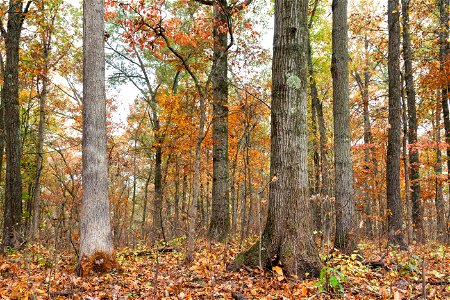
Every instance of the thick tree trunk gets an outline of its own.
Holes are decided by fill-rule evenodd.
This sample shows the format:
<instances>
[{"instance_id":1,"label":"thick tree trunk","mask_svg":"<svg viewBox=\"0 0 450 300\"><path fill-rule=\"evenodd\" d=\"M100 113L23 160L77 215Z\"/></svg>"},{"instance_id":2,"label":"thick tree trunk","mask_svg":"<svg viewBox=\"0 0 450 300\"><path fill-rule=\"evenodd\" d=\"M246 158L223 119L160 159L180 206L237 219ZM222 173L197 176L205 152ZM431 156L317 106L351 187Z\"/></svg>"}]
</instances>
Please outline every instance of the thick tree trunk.
<instances>
[{"instance_id":1,"label":"thick tree trunk","mask_svg":"<svg viewBox=\"0 0 450 300\"><path fill-rule=\"evenodd\" d=\"M3 232L3 247L9 246L14 247L18 245L23 238L22 217L22 192L21 163L21 157L22 147L21 143L20 122L19 87L19 44L22 27L26 12L30 3L28 3L26 8L23 8L23 1L10 0L9 5L7 27L7 32L2 34L4 35L6 51L6 59L4 75L4 80L2 92L2 100L4 103L4 116L9 116L4 118L5 143L6 155L6 179Z\"/></svg>"},{"instance_id":2,"label":"thick tree trunk","mask_svg":"<svg viewBox=\"0 0 450 300\"><path fill-rule=\"evenodd\" d=\"M409 177L411 185L412 219L412 224L417 242L421 243L425 242L423 221L424 209L420 197L419 167L420 165L418 148L414 146L417 142L417 125L416 102L412 62L412 56L410 36L409 13L409 6L410 0L402 0L403 46L403 51L405 74L405 80L407 100L408 116L408 136L409 144L413 146L409 150L409 158L410 170Z\"/></svg>"},{"instance_id":3,"label":"thick tree trunk","mask_svg":"<svg viewBox=\"0 0 450 300\"><path fill-rule=\"evenodd\" d=\"M334 135L335 163L335 206L336 216L335 247L342 250L347 253L351 253L356 247L355 207L353 195L353 176L351 146L350 123L350 115L348 85L348 38L347 15L347 0L334 0L332 5L333 13L332 48L333 47L331 72L333 79L333 97Z\"/></svg>"},{"instance_id":4,"label":"thick tree trunk","mask_svg":"<svg viewBox=\"0 0 450 300\"><path fill-rule=\"evenodd\" d=\"M213 84L213 151L213 173L211 221L208 234L209 238L220 241L224 241L227 238L230 224L229 199L228 172L228 94L227 69L228 65L227 42L227 30L224 30L228 21L226 14L227 1L223 0L215 2L213 9L214 11L214 17L213 34L214 44L212 80Z\"/></svg>"},{"instance_id":5,"label":"thick tree trunk","mask_svg":"<svg viewBox=\"0 0 450 300\"><path fill-rule=\"evenodd\" d=\"M235 269L243 265L256 266L261 265L268 270L274 265L282 265L286 274L296 275L300 278L305 278L307 272L311 276L318 276L322 267L312 233L312 221L311 210L308 199L307 142L307 97L306 93L307 79L307 14L308 0L276 0L275 5L275 24L272 71L273 82L271 118L271 172L272 180L269 190L269 206L268 217L265 228L260 241L251 247L248 251L238 255L229 269Z\"/></svg>"},{"instance_id":6,"label":"thick tree trunk","mask_svg":"<svg viewBox=\"0 0 450 300\"><path fill-rule=\"evenodd\" d=\"M82 172L83 180L82 210L80 224L80 269L83 273L88 270L81 270L83 265L82 260L100 252L110 257L113 251L108 194L108 181L106 123L105 79L104 38L104 13L103 0L84 0L83 5L84 10L83 25L83 131L82 146L83 168Z\"/></svg>"},{"instance_id":7,"label":"thick tree trunk","mask_svg":"<svg viewBox=\"0 0 450 300\"><path fill-rule=\"evenodd\" d=\"M386 179L388 219L389 244L406 247L402 230L403 221L402 214L402 203L400 195L400 155L401 143L400 139L401 131L401 92L400 69L400 34L399 11L399 0L388 0L388 29L389 33L388 52L389 101L388 130L387 162Z\"/></svg>"}]
</instances>

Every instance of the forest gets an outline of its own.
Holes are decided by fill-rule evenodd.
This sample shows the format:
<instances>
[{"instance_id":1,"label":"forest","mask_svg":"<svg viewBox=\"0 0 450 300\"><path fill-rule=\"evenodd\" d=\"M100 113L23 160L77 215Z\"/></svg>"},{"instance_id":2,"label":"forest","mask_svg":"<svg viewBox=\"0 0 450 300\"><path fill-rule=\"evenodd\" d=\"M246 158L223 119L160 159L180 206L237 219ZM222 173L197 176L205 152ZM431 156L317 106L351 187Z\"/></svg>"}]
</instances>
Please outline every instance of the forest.
<instances>
[{"instance_id":1,"label":"forest","mask_svg":"<svg viewBox=\"0 0 450 300\"><path fill-rule=\"evenodd\" d=\"M71 0L4 0L0 4L0 299L450 299L450 111L450 0Z\"/></svg>"}]
</instances>

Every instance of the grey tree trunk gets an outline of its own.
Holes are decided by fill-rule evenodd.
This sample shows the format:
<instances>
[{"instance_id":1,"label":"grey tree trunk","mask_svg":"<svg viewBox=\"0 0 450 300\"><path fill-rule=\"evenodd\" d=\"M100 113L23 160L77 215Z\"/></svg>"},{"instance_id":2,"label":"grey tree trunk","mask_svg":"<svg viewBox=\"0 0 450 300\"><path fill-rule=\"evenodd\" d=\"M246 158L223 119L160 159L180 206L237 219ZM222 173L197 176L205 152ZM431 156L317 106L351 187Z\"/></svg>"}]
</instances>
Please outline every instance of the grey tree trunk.
<instances>
[{"instance_id":1,"label":"grey tree trunk","mask_svg":"<svg viewBox=\"0 0 450 300\"><path fill-rule=\"evenodd\" d=\"M407 150L408 139L408 135L407 106L405 92L403 88L401 92L402 106L402 123L403 127L402 148L402 157L404 174L409 174L409 163L407 163L408 159ZM405 220L406 218L406 240L409 244L413 239L412 216L412 204L410 200L409 193L407 192L405 194L406 215ZM410 180L409 176L404 176L405 191L411 191L410 190ZM403 75L402 77L402 83L403 81Z\"/></svg>"},{"instance_id":2,"label":"grey tree trunk","mask_svg":"<svg viewBox=\"0 0 450 300\"><path fill-rule=\"evenodd\" d=\"M31 1L24 8L23 1L10 0L9 3L7 27L6 31L2 28L2 36L4 37L6 50L6 58L4 74L4 80L2 92L2 100L4 104L4 116L9 116L4 119L4 123L6 158L6 180L4 213L3 226L3 240L2 247L15 247L23 240L22 215L22 189L21 166L21 157L22 147L21 143L20 122L19 85L19 45L22 26Z\"/></svg>"},{"instance_id":3,"label":"grey tree trunk","mask_svg":"<svg viewBox=\"0 0 450 300\"><path fill-rule=\"evenodd\" d=\"M440 101L437 101L436 106L434 127L436 147L436 163L434 169L436 175L435 184L436 188L435 195L435 204L437 215L437 237L439 241L444 242L446 238L445 235L446 230L445 217L445 204L443 196L442 171L442 154L438 144L441 142L441 120L440 115L441 109L441 105Z\"/></svg>"},{"instance_id":4,"label":"grey tree trunk","mask_svg":"<svg viewBox=\"0 0 450 300\"><path fill-rule=\"evenodd\" d=\"M213 119L212 123L213 137L213 172L211 220L208 234L209 238L220 241L224 241L227 237L230 225L229 193L228 176L229 178L228 161L228 94L227 69L228 65L227 42L227 31L223 30L224 24L228 24L228 18L225 11L228 4L226 0L219 0L213 5L214 17L213 33L214 47L212 72L213 92Z\"/></svg>"},{"instance_id":5,"label":"grey tree trunk","mask_svg":"<svg viewBox=\"0 0 450 300\"><path fill-rule=\"evenodd\" d=\"M417 143L417 126L416 101L412 61L413 57L412 56L410 35L409 14L409 8L410 0L402 0L403 46L403 53L405 73L405 79L407 100L408 116L408 138L409 144L413 144ZM419 152L417 147L409 148L409 159L410 169L409 178L411 186L412 218L412 224L416 240L420 243L425 242L423 221L424 209L420 197L419 167L420 163L419 158Z\"/></svg>"},{"instance_id":6,"label":"grey tree trunk","mask_svg":"<svg viewBox=\"0 0 450 300\"><path fill-rule=\"evenodd\" d=\"M347 0L333 0L332 8L333 12L332 41L332 64L331 71L333 79L333 99L334 135L335 165L335 198L336 226L334 247L342 250L347 253L351 253L356 247L355 234L356 234L355 217L355 207L353 195L353 176L351 146L350 123L350 115L348 85L348 62L349 58L348 51L347 3Z\"/></svg>"},{"instance_id":7,"label":"grey tree trunk","mask_svg":"<svg viewBox=\"0 0 450 300\"><path fill-rule=\"evenodd\" d=\"M80 268L82 260L100 252L108 256L112 255L113 249L110 220L110 215L108 193L108 182L106 124L105 73L104 32L104 9L102 0L84 0L83 5L83 125L82 152L83 168L82 172L83 184L82 209L80 224Z\"/></svg>"},{"instance_id":8,"label":"grey tree trunk","mask_svg":"<svg viewBox=\"0 0 450 300\"><path fill-rule=\"evenodd\" d=\"M364 67L363 78L356 72L355 77L360 91L363 104L363 113L364 125L363 132L364 144L367 145L371 144L372 140L372 136L370 116L369 105L369 86L371 74L370 74L368 61L369 57L368 51L369 43L366 35L364 42L365 54L365 63ZM365 231L368 237L374 236L374 229L375 225L372 219L372 204L375 208L375 201L372 200L373 196L370 192L369 183L365 180L364 187L365 193L364 197L365 205L365 214L366 218L365 223ZM367 146L364 150L364 155L365 169L369 175L370 173L370 165L373 160L371 157L371 151ZM375 167L373 163L372 171L376 172Z\"/></svg>"},{"instance_id":9,"label":"grey tree trunk","mask_svg":"<svg viewBox=\"0 0 450 300\"><path fill-rule=\"evenodd\" d=\"M439 5L440 27L441 29L439 33L440 53L439 51L440 67L441 72L444 72L445 68L445 63L448 52L449 24L449 15L448 8L449 10L450 0L437 0ZM441 99L443 115L445 135L445 142L450 145L450 121L448 100L448 96L449 86L446 84L444 84L441 91ZM447 147L447 169L450 170L450 146ZM450 240L450 234L448 222L445 228L447 239L447 241ZM447 213L447 216L450 217L450 209Z\"/></svg>"},{"instance_id":10,"label":"grey tree trunk","mask_svg":"<svg viewBox=\"0 0 450 300\"><path fill-rule=\"evenodd\" d=\"M252 266L257 266L261 265L268 270L274 265L281 264L286 274L296 275L303 279L308 272L312 276L318 276L322 267L316 246L312 236L312 221L311 210L308 199L307 142L307 46L308 40L307 16L308 0L276 0L275 5L275 23L272 71L273 84L271 118L271 171L272 181L269 188L269 197L268 216L265 228L260 241L254 245L247 251L238 255L229 269L236 269L243 265Z\"/></svg>"},{"instance_id":11,"label":"grey tree trunk","mask_svg":"<svg viewBox=\"0 0 450 300\"><path fill-rule=\"evenodd\" d=\"M389 89L388 139L386 169L386 182L387 198L388 220L388 242L392 245L398 245L402 247L406 247L402 230L403 219L402 216L402 203L400 195L400 156L401 142L400 138L401 132L401 92L400 69L400 34L399 11L399 0L388 0L388 30L389 34L388 51L388 67Z\"/></svg>"}]
</instances>

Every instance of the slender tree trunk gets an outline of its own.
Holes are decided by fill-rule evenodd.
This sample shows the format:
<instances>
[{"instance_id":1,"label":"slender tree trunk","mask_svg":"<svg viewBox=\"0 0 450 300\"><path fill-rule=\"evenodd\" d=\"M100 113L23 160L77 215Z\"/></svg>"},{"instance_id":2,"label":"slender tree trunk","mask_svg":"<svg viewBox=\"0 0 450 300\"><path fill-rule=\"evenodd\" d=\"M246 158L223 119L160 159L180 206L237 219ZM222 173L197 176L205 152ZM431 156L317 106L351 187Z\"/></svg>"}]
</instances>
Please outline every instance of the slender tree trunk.
<instances>
[{"instance_id":1,"label":"slender tree trunk","mask_svg":"<svg viewBox=\"0 0 450 300\"><path fill-rule=\"evenodd\" d=\"M403 88L401 93L402 99L402 121L403 127L402 150L402 156L404 172L405 176L404 177L405 191L410 191L410 177L408 176L409 172L409 167L407 151L408 137L407 112L407 107L404 90ZM406 216L406 230L407 234L406 238L408 243L412 242L413 238L412 215L412 205L410 197L408 192L405 192Z\"/></svg>"},{"instance_id":2,"label":"slender tree trunk","mask_svg":"<svg viewBox=\"0 0 450 300\"><path fill-rule=\"evenodd\" d=\"M251 137L251 129L247 132L246 141L246 157L247 179L247 187L246 189L248 198L249 206L247 221L246 230L246 234L247 238L250 235L251 231L251 227L255 224L254 205L253 193L252 182L252 176L250 159Z\"/></svg>"},{"instance_id":3,"label":"slender tree trunk","mask_svg":"<svg viewBox=\"0 0 450 300\"><path fill-rule=\"evenodd\" d=\"M32 2L28 2L25 8L23 6L23 1L14 0L10 0L9 3L7 27L7 32L1 32L5 39L6 55L6 60L4 74L4 80L2 92L2 100L4 103L4 116L9 116L4 118L5 143L6 155L6 181L3 230L3 240L2 247L10 246L15 248L22 240L22 192L21 163L21 155L22 151L20 127L19 81L19 45L22 26L29 6Z\"/></svg>"},{"instance_id":4,"label":"slender tree trunk","mask_svg":"<svg viewBox=\"0 0 450 300\"><path fill-rule=\"evenodd\" d=\"M174 223L174 229L175 237L178 237L180 233L179 227L180 221L179 223L180 212L179 214L180 208L180 185L179 168L178 161L176 164L176 175L174 186L175 184L174 203L174 220L173 225Z\"/></svg>"},{"instance_id":5,"label":"slender tree trunk","mask_svg":"<svg viewBox=\"0 0 450 300\"><path fill-rule=\"evenodd\" d=\"M106 134L106 108L105 85L104 32L104 3L100 0L84 0L83 5L84 10L83 21L83 136L82 140L83 160L83 186L82 209L80 224L80 257L79 268L82 273L88 270L82 270L82 260L101 253L113 260L112 256L113 248L111 230L108 194L107 143Z\"/></svg>"},{"instance_id":6,"label":"slender tree trunk","mask_svg":"<svg viewBox=\"0 0 450 300\"><path fill-rule=\"evenodd\" d=\"M151 176L152 172L150 171L147 178L145 183L144 194L144 198L143 213L141 223L141 228L142 236L145 237L146 235L146 231L145 227L147 214L148 198L148 194L149 186L151 180Z\"/></svg>"},{"instance_id":7,"label":"slender tree trunk","mask_svg":"<svg viewBox=\"0 0 450 300\"><path fill-rule=\"evenodd\" d=\"M351 146L350 123L350 114L348 88L348 38L347 15L347 0L334 0L332 5L333 13L333 23L332 38L333 48L331 72L333 77L333 97L334 135L335 163L335 204L336 218L335 247L344 251L350 254L356 247L356 243L355 236L356 232L355 219L355 207L353 195L353 176Z\"/></svg>"},{"instance_id":8,"label":"slender tree trunk","mask_svg":"<svg viewBox=\"0 0 450 300\"><path fill-rule=\"evenodd\" d=\"M47 88L48 84L47 77L48 74L46 65L44 73L42 80L42 89L40 94L39 109L40 110L39 114L38 135L38 139L36 159L36 176L34 184L33 197L33 211L32 218L31 235L32 239L37 238L38 236L39 218L40 195L41 189L41 180L40 180L43 167L43 149L44 137L45 115L47 95ZM44 57L48 57L48 53L49 52L45 51Z\"/></svg>"},{"instance_id":9,"label":"slender tree trunk","mask_svg":"<svg viewBox=\"0 0 450 300\"><path fill-rule=\"evenodd\" d=\"M439 145L441 141L441 120L440 116L441 108L441 104L439 99L436 104L434 128L435 135L436 149L435 147L436 155L436 162L434 170L436 175L435 184L436 188L435 197L435 204L437 215L437 232L438 240L445 243L445 233L446 229L445 218L445 204L443 196L442 171L442 154Z\"/></svg>"},{"instance_id":10,"label":"slender tree trunk","mask_svg":"<svg viewBox=\"0 0 450 300\"><path fill-rule=\"evenodd\" d=\"M136 163L137 149L137 141L136 137L134 141L133 152L133 173L132 194L132 206L130 220L129 224L128 231L131 234L134 221L135 217L136 197L137 183L137 167Z\"/></svg>"},{"instance_id":11,"label":"slender tree trunk","mask_svg":"<svg viewBox=\"0 0 450 300\"><path fill-rule=\"evenodd\" d=\"M316 246L312 236L312 221L311 210L308 200L307 139L307 87L307 39L308 33L307 22L308 0L275 0L275 23L272 71L273 80L271 118L271 171L272 181L269 188L269 208L267 222L260 241L245 252L238 255L229 269L236 269L243 265L252 266L259 266L260 260L264 268L269 269L273 266L282 264L285 274L296 275L300 278L305 278L307 272L311 277L318 276L322 267Z\"/></svg>"},{"instance_id":12,"label":"slender tree trunk","mask_svg":"<svg viewBox=\"0 0 450 300\"><path fill-rule=\"evenodd\" d=\"M449 12L448 12L450 1L448 0L437 0L439 5L440 27L441 29L439 33L440 52L439 53L441 76L444 77L445 68L445 64L447 59L448 49L449 27ZM449 86L446 81L443 84L441 92L441 99L443 115L445 136L445 141L447 144L447 169L450 170L450 122L449 111L448 98ZM447 223L446 230L447 239L450 240L450 235L449 226ZM450 209L448 212L448 216L450 216ZM449 191L450 194L450 188Z\"/></svg>"},{"instance_id":13,"label":"slender tree trunk","mask_svg":"<svg viewBox=\"0 0 450 300\"><path fill-rule=\"evenodd\" d=\"M212 208L211 221L208 234L209 238L220 241L224 241L227 238L230 224L229 199L228 166L228 92L227 71L228 65L227 42L227 31L222 29L228 24L228 18L226 14L227 0L220 0L215 2L213 7L214 15L213 36L214 44L212 80L213 84L213 141L213 175L212 198Z\"/></svg>"},{"instance_id":14,"label":"slender tree trunk","mask_svg":"<svg viewBox=\"0 0 450 300\"><path fill-rule=\"evenodd\" d=\"M400 149L401 143L400 139L401 131L401 92L400 69L400 34L399 11L399 0L388 0L388 29L389 33L388 52L389 101L389 109L388 120L389 124L388 131L387 161L386 180L388 219L389 244L406 247L402 230L403 221L402 212L402 203L400 195Z\"/></svg>"},{"instance_id":15,"label":"slender tree trunk","mask_svg":"<svg viewBox=\"0 0 450 300\"><path fill-rule=\"evenodd\" d=\"M357 73L355 75L356 80L359 87L363 104L363 117L364 123L363 132L364 144L367 146L364 150L364 160L365 166L364 168L366 172L367 179L374 174L370 167L373 161L371 158L371 151L369 146L372 142L372 137L369 104L369 92L370 74L368 61L369 57L368 52L369 42L366 35L364 40L365 58L365 63L364 67L363 78ZM365 180L364 185L365 195L364 193L365 211L365 215L366 219L365 224L365 230L368 237L372 237L374 234L374 229L375 225L372 219L372 213L373 211L372 206L374 202L372 200L373 194L369 184L368 180Z\"/></svg>"},{"instance_id":16,"label":"slender tree trunk","mask_svg":"<svg viewBox=\"0 0 450 300\"><path fill-rule=\"evenodd\" d=\"M201 154L202 142L204 138L205 132L204 134L205 129L204 129L206 120L205 105L205 101L203 93L199 93L200 95L199 116L200 114L198 129L196 145L195 150L194 171L194 175L193 194L192 202L189 208L188 219L189 219L188 230L187 244L186 261L187 264L191 264L194 258L195 239L197 220L198 204L200 195L201 173ZM200 89L197 85L197 88L200 92Z\"/></svg>"},{"instance_id":17,"label":"slender tree trunk","mask_svg":"<svg viewBox=\"0 0 450 300\"><path fill-rule=\"evenodd\" d=\"M3 85L1 85L0 88L0 182L1 182L3 178L2 179L3 162L4 164L3 156L5 148L5 144L4 123L4 104L5 100L3 98ZM4 81L4 75L5 69L4 60L2 55L0 52L0 78L3 83Z\"/></svg>"},{"instance_id":18,"label":"slender tree trunk","mask_svg":"<svg viewBox=\"0 0 450 300\"><path fill-rule=\"evenodd\" d=\"M402 0L403 46L403 51L405 74L405 79L407 99L408 117L408 138L410 146L409 155L410 172L409 177L411 184L412 219L412 224L417 242L421 243L425 242L423 221L424 209L420 197L419 166L420 166L418 149L415 144L417 143L417 126L416 101L412 62L412 56L410 36L409 13L409 8L410 0Z\"/></svg>"},{"instance_id":19,"label":"slender tree trunk","mask_svg":"<svg viewBox=\"0 0 450 300\"><path fill-rule=\"evenodd\" d=\"M155 144L155 159L154 190L155 188L153 208L154 209L153 216L153 225L155 232L165 240L164 229L162 219L162 206L163 202L162 187L162 149L161 145L158 141L156 146ZM158 131L160 129L156 129L156 125L154 130Z\"/></svg>"},{"instance_id":20,"label":"slender tree trunk","mask_svg":"<svg viewBox=\"0 0 450 300\"><path fill-rule=\"evenodd\" d=\"M324 209L328 207L325 202L327 202L330 190L329 172L327 160L326 130L323 112L323 105L319 98L314 73L314 68L312 58L312 51L310 37L308 33L308 64L309 82L311 95L313 122L315 123L317 118L317 124L319 131L319 150L316 154L316 147L314 147L315 151L314 156L314 163L320 165L320 168L318 168L316 178L317 183L321 187L315 191L321 194L321 198L319 199L319 203L315 203L313 208L316 212L315 221L315 226L319 230L323 228L323 232L324 236L328 236L331 227L329 223L329 215L331 211ZM309 30L312 26L312 17L311 15ZM320 156L316 158L316 157L320 152ZM322 178L319 181L317 177ZM317 130L315 126L313 130Z\"/></svg>"}]
</instances>

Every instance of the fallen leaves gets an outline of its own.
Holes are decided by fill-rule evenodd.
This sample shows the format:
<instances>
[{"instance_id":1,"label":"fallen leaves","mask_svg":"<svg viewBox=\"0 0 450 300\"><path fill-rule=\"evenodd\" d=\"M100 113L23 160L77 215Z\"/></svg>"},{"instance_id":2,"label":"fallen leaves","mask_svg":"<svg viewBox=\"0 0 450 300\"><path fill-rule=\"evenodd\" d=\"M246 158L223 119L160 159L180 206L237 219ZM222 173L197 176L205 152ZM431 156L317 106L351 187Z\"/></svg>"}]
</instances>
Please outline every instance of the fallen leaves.
<instances>
[{"instance_id":1,"label":"fallen leaves","mask_svg":"<svg viewBox=\"0 0 450 300\"><path fill-rule=\"evenodd\" d=\"M413 246L409 252L393 251L388 253L385 260L386 267L373 269L361 263L355 255L348 257L337 254L327 257L327 267L343 274L349 280L341 281L344 290L336 293L319 291L317 279L301 281L293 277L286 277L281 266L274 266L271 272L263 272L258 269L244 269L239 272L226 272L226 265L239 250L239 246L232 244L210 244L205 241L199 241L193 265L189 266L184 265L184 248L181 244L169 252L163 252L140 245L135 249L125 248L115 254L122 270L98 276L77 277L74 272L76 263L75 256L63 251L56 251L35 245L20 252L11 253L0 258L0 299L185 299L232 299L232 294L240 293L248 299L380 299L394 299L398 300L419 297L422 293L421 265L419 259L426 259L426 289L428 298L439 299L450 299L450 284L448 258L449 248L441 245ZM364 245L365 257L380 255L369 245Z\"/></svg>"}]
</instances>

